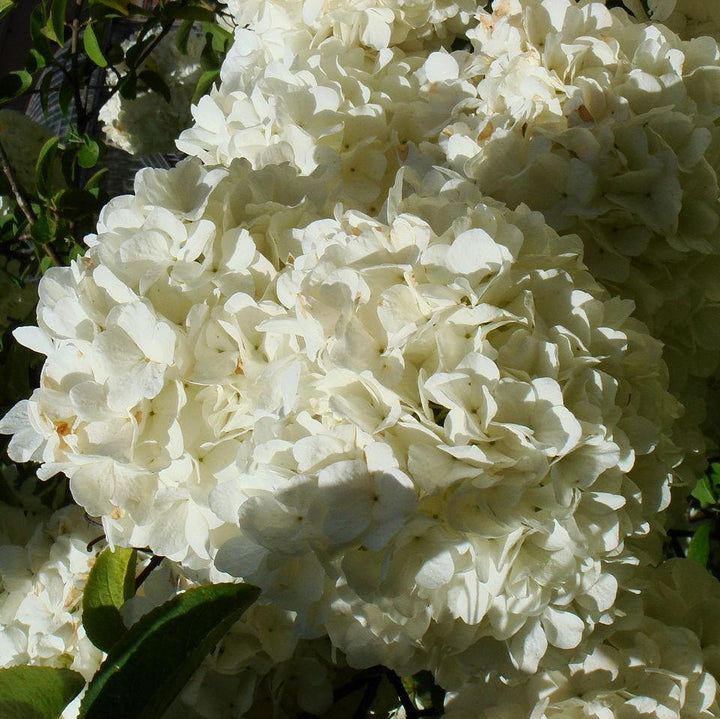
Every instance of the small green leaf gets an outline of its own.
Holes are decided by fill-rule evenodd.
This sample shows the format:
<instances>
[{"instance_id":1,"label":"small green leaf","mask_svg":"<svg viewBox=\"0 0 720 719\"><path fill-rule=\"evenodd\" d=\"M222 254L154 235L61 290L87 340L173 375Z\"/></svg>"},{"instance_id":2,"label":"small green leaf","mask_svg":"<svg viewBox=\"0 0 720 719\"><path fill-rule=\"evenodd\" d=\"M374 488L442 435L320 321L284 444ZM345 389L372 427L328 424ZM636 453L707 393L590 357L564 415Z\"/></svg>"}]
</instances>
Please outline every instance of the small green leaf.
<instances>
[{"instance_id":1,"label":"small green leaf","mask_svg":"<svg viewBox=\"0 0 720 719\"><path fill-rule=\"evenodd\" d=\"M215 15L211 10L198 6L186 6L184 7L172 7L172 17L175 19L189 20L197 22L202 22L215 23Z\"/></svg>"},{"instance_id":2,"label":"small green leaf","mask_svg":"<svg viewBox=\"0 0 720 719\"><path fill-rule=\"evenodd\" d=\"M132 100L136 98L137 92L137 77L134 72L130 72L121 78L118 82L118 91L121 97L125 99Z\"/></svg>"},{"instance_id":3,"label":"small green leaf","mask_svg":"<svg viewBox=\"0 0 720 719\"><path fill-rule=\"evenodd\" d=\"M175 34L175 45L182 54L187 54L187 47L189 36L193 26L193 20L182 20Z\"/></svg>"},{"instance_id":4,"label":"small green leaf","mask_svg":"<svg viewBox=\"0 0 720 719\"><path fill-rule=\"evenodd\" d=\"M64 45L66 12L67 0L52 0L51 11L49 21L50 37L60 45Z\"/></svg>"},{"instance_id":5,"label":"small green leaf","mask_svg":"<svg viewBox=\"0 0 720 719\"><path fill-rule=\"evenodd\" d=\"M212 37L212 45L214 50L219 53L225 53L232 43L234 39L232 33L215 23L203 23L203 33L207 36L209 33Z\"/></svg>"},{"instance_id":6,"label":"small green leaf","mask_svg":"<svg viewBox=\"0 0 720 719\"><path fill-rule=\"evenodd\" d=\"M16 0L0 0L0 19L6 15L15 8L17 3Z\"/></svg>"},{"instance_id":7,"label":"small green leaf","mask_svg":"<svg viewBox=\"0 0 720 719\"><path fill-rule=\"evenodd\" d=\"M189 589L142 617L118 642L110 652L91 682L81 704L79 719L156 719L160 717L200 664L204 657L255 600L260 592L257 588L246 584L221 583Z\"/></svg>"},{"instance_id":8,"label":"small green leaf","mask_svg":"<svg viewBox=\"0 0 720 719\"><path fill-rule=\"evenodd\" d=\"M702 505L709 505L716 504L717 500L712 483L709 477L703 475L697 482L695 488L691 491L691 496L700 501Z\"/></svg>"},{"instance_id":9,"label":"small green leaf","mask_svg":"<svg viewBox=\"0 0 720 719\"><path fill-rule=\"evenodd\" d=\"M97 171L89 178L85 184L84 189L89 192L98 188L99 184L102 179L108 172L108 168L102 168Z\"/></svg>"},{"instance_id":10,"label":"small green leaf","mask_svg":"<svg viewBox=\"0 0 720 719\"><path fill-rule=\"evenodd\" d=\"M169 103L171 99L170 90L168 86L160 74L151 70L143 70L138 76L141 81L149 88L160 95Z\"/></svg>"},{"instance_id":11,"label":"small green leaf","mask_svg":"<svg viewBox=\"0 0 720 719\"><path fill-rule=\"evenodd\" d=\"M98 3L113 9L125 16L129 15L129 7L130 3L129 0L95 0L94 4Z\"/></svg>"},{"instance_id":12,"label":"small green leaf","mask_svg":"<svg viewBox=\"0 0 720 719\"><path fill-rule=\"evenodd\" d=\"M46 67L47 61L43 54L34 48L31 48L26 63L25 69L28 73L32 74Z\"/></svg>"},{"instance_id":13,"label":"small green leaf","mask_svg":"<svg viewBox=\"0 0 720 719\"><path fill-rule=\"evenodd\" d=\"M219 76L220 72L219 69L204 71L198 80L192 100L193 103L197 103L200 98L207 93L214 82Z\"/></svg>"},{"instance_id":14,"label":"small green leaf","mask_svg":"<svg viewBox=\"0 0 720 719\"><path fill-rule=\"evenodd\" d=\"M32 75L28 72L24 70L20 70L9 73L0 78L0 102L5 102L14 99L29 89L32 84Z\"/></svg>"},{"instance_id":15,"label":"small green leaf","mask_svg":"<svg viewBox=\"0 0 720 719\"><path fill-rule=\"evenodd\" d=\"M79 149L77 155L78 164L84 168L91 168L96 165L100 155L100 147L97 141L88 135L84 135L84 143Z\"/></svg>"},{"instance_id":16,"label":"small green leaf","mask_svg":"<svg viewBox=\"0 0 720 719\"><path fill-rule=\"evenodd\" d=\"M124 60L125 54L123 49L120 43L113 43L108 49L106 53L106 57L108 64L113 66L118 65Z\"/></svg>"},{"instance_id":17,"label":"small green leaf","mask_svg":"<svg viewBox=\"0 0 720 719\"><path fill-rule=\"evenodd\" d=\"M106 67L108 63L101 50L97 37L93 28L93 23L89 23L85 28L83 35L83 42L85 50L88 56L94 63L100 67Z\"/></svg>"},{"instance_id":18,"label":"small green leaf","mask_svg":"<svg viewBox=\"0 0 720 719\"><path fill-rule=\"evenodd\" d=\"M83 623L88 637L96 647L104 651L109 651L127 631L121 616L120 609L125 602L134 595L134 584L137 553L134 549L117 547L114 552L107 548L99 554L89 574L83 596Z\"/></svg>"},{"instance_id":19,"label":"small green leaf","mask_svg":"<svg viewBox=\"0 0 720 719\"><path fill-rule=\"evenodd\" d=\"M699 525L692 537L687 550L687 557L696 561L706 567L708 563L710 554L710 545L711 521L705 521Z\"/></svg>"},{"instance_id":20,"label":"small green leaf","mask_svg":"<svg viewBox=\"0 0 720 719\"><path fill-rule=\"evenodd\" d=\"M58 94L58 104L63 114L67 114L69 106L73 99L74 91L73 84L70 79L64 78L61 84Z\"/></svg>"},{"instance_id":21,"label":"small green leaf","mask_svg":"<svg viewBox=\"0 0 720 719\"><path fill-rule=\"evenodd\" d=\"M0 669L0 717L11 719L57 719L67 705L84 688L85 682L81 675L71 670L32 666L17 666Z\"/></svg>"},{"instance_id":22,"label":"small green leaf","mask_svg":"<svg viewBox=\"0 0 720 719\"><path fill-rule=\"evenodd\" d=\"M213 41L212 34L210 33L206 34L206 41L201 54L200 61L201 67L204 71L219 69L221 64L220 60L213 47Z\"/></svg>"}]
</instances>

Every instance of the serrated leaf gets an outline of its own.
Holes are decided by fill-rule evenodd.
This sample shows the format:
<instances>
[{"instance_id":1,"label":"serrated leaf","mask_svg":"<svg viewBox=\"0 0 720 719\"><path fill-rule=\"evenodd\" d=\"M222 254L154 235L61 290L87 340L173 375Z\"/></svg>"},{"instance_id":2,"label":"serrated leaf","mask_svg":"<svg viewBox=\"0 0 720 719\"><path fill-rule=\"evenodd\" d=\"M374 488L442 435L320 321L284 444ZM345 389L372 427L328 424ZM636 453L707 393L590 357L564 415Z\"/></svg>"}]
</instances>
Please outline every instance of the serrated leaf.
<instances>
[{"instance_id":1,"label":"serrated leaf","mask_svg":"<svg viewBox=\"0 0 720 719\"><path fill-rule=\"evenodd\" d=\"M83 42L85 50L88 56L94 63L100 67L107 67L108 63L102 52L96 35L93 27L93 23L89 23L85 28L83 35Z\"/></svg>"},{"instance_id":2,"label":"serrated leaf","mask_svg":"<svg viewBox=\"0 0 720 719\"><path fill-rule=\"evenodd\" d=\"M696 561L705 566L707 566L710 554L710 546L711 524L710 520L700 524L693 535L689 544L687 552L687 557Z\"/></svg>"},{"instance_id":3,"label":"serrated leaf","mask_svg":"<svg viewBox=\"0 0 720 719\"><path fill-rule=\"evenodd\" d=\"M189 679L204 657L255 600L260 593L256 587L244 584L221 583L189 589L142 617L118 642L110 652L91 682L81 704L79 719L158 719Z\"/></svg>"},{"instance_id":4,"label":"serrated leaf","mask_svg":"<svg viewBox=\"0 0 720 719\"><path fill-rule=\"evenodd\" d=\"M0 669L0 717L11 719L57 719L70 701L77 696L86 683L81 675L71 670L32 666L17 666Z\"/></svg>"},{"instance_id":5,"label":"serrated leaf","mask_svg":"<svg viewBox=\"0 0 720 719\"><path fill-rule=\"evenodd\" d=\"M168 86L160 75L156 72L151 70L143 70L138 77L148 88L159 94L169 103L171 99L170 90Z\"/></svg>"},{"instance_id":6,"label":"serrated leaf","mask_svg":"<svg viewBox=\"0 0 720 719\"><path fill-rule=\"evenodd\" d=\"M711 505L717 503L717 499L710 478L706 476L702 476L697 482L693 490L691 491L691 495L704 505Z\"/></svg>"},{"instance_id":7,"label":"serrated leaf","mask_svg":"<svg viewBox=\"0 0 720 719\"><path fill-rule=\"evenodd\" d=\"M83 623L88 637L96 647L107 653L127 631L122 619L120 609L125 602L134 595L134 584L137 553L134 549L118 547L113 552L108 547L99 554L89 574L83 595Z\"/></svg>"},{"instance_id":8,"label":"serrated leaf","mask_svg":"<svg viewBox=\"0 0 720 719\"><path fill-rule=\"evenodd\" d=\"M215 80L219 77L220 71L216 69L217 70L208 70L201 75L196 86L192 100L192 103L197 103L200 98L207 93Z\"/></svg>"}]
</instances>

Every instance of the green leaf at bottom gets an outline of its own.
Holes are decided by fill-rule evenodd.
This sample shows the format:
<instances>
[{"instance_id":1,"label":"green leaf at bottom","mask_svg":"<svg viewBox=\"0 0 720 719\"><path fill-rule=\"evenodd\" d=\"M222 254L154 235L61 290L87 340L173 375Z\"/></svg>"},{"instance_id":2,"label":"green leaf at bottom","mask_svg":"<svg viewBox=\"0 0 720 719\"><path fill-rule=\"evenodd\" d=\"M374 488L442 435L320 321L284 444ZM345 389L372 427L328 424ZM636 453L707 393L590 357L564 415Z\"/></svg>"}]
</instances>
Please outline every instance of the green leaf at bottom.
<instances>
[{"instance_id":1,"label":"green leaf at bottom","mask_svg":"<svg viewBox=\"0 0 720 719\"><path fill-rule=\"evenodd\" d=\"M115 645L91 682L81 704L79 719L158 719L185 685L204 657L255 600L259 594L259 589L247 584L224 583L197 587L180 594L141 618Z\"/></svg>"},{"instance_id":2,"label":"green leaf at bottom","mask_svg":"<svg viewBox=\"0 0 720 719\"><path fill-rule=\"evenodd\" d=\"M0 717L16 719L57 719L70 701L77 696L86 683L81 675L71 670L34 666L17 666L0 669Z\"/></svg>"}]
</instances>

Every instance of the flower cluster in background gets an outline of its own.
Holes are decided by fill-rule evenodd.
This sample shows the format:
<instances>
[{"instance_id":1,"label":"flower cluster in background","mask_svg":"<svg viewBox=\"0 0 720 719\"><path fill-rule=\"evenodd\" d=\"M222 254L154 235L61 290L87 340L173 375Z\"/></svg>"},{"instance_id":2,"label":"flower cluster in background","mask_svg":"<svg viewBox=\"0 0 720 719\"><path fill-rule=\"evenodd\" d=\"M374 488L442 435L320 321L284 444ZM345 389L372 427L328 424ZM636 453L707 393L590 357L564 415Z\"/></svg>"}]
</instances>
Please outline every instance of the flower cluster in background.
<instances>
[{"instance_id":1,"label":"flower cluster in background","mask_svg":"<svg viewBox=\"0 0 720 719\"><path fill-rule=\"evenodd\" d=\"M200 58L206 40L199 31L193 30L188 34L186 52L178 50L176 39L177 31L172 31L162 38L150 57L137 69L141 73L148 70L158 74L169 92L168 100L147 89L138 91L132 99L123 97L122 93L115 93L100 109L98 118L102 123L102 130L110 143L135 156L157 152L169 152L173 150L175 138L192 123L190 111L191 103L198 81L202 73ZM126 52L133 48L134 42L132 37L122 43ZM117 77L111 76L110 80L116 82L124 76L125 70L120 66Z\"/></svg>"},{"instance_id":2,"label":"flower cluster in background","mask_svg":"<svg viewBox=\"0 0 720 719\"><path fill-rule=\"evenodd\" d=\"M123 609L126 625L184 589L235 578L259 586L262 597L217 646L173 704L172 717L290 717L328 713L353 673L378 667L405 676L427 673L448 692L444 708L451 719L707 718L720 716L720 636L714 626L720 598L718 581L690 557L667 560L666 533L683 509L678 506L720 442L714 408L720 350L719 220L720 52L712 14L689 1L626 10L593 0L498 0L486 9L469 0L231 2L238 29L215 88L192 108L193 126L180 119L196 83L202 37L188 59L167 38L158 65L179 104L173 113L152 95L128 102L116 94L101 115L114 142L132 152L144 152L140 129L173 137L187 157L172 169L138 172L133 193L107 203L81 257L46 272L39 286L36 326L15 330L17 342L46 356L38 387L0 421L13 461L38 463L41 480L65 474L75 503L33 529L11 522L0 553L0 662L75 666L89 679L102 657L77 627L83 579L95 557L85 546L101 529L110 545L139 547L165 559ZM378 696L379 716L403 716L396 697Z\"/></svg>"}]
</instances>

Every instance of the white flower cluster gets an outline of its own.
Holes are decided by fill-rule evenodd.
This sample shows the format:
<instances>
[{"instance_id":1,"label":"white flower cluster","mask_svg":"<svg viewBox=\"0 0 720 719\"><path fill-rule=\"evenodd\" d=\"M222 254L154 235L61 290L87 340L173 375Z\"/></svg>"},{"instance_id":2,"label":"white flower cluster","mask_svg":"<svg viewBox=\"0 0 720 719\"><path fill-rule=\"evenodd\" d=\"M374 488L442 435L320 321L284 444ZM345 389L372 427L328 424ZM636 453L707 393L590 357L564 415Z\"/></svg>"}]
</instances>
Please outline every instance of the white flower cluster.
<instances>
[{"instance_id":1,"label":"white flower cluster","mask_svg":"<svg viewBox=\"0 0 720 719\"><path fill-rule=\"evenodd\" d=\"M708 624L691 623L678 582L704 586L686 561L647 574L642 567L657 562L671 486L699 456L704 402L720 348L718 148L720 50L712 38L688 40L593 0L497 0L490 13L462 0L252 0L230 6L241 29L222 68L222 85L200 101L177 146L192 156L171 170L142 170L132 195L115 198L104 208L84 256L42 277L37 326L16 330L17 340L47 356L38 389L0 420L13 460L39 462L41 479L65 473L76 502L100 520L110 543L150 548L174 563L157 597L150 583L125 609L128 621L184 582L236 577L260 586L264 594L178 698L178 716L264 716L324 712L340 672L330 657L338 650L355 669L384 664L405 675L431 669L443 686L459 690L447 708L461 718L486 707L488 719L651 716L702 719L720 713L712 671L720 677L720 643ZM697 402L685 411L668 387ZM714 609L690 605L699 618ZM633 590L645 609L634 611Z\"/></svg>"},{"instance_id":2,"label":"white flower cluster","mask_svg":"<svg viewBox=\"0 0 720 719\"><path fill-rule=\"evenodd\" d=\"M720 595L720 584L693 560L670 560L658 569L646 570L642 575L642 607L632 612L602 641L587 644L569 660L561 655L543 661L536 675L508 684L495 680L467 685L449 695L445 715L449 719L475 719L480 716L490 719L516 719L523 716L538 719L607 719L631 717L654 717L662 719L711 719L720 715L720 687L718 680L719 637L715 628Z\"/></svg>"},{"instance_id":3,"label":"white flower cluster","mask_svg":"<svg viewBox=\"0 0 720 719\"><path fill-rule=\"evenodd\" d=\"M192 123L190 110L195 89L202 72L200 57L205 41L201 33L194 31L189 33L186 53L179 52L175 40L177 31L171 31L160 42L137 72L149 70L158 74L169 89L170 97L169 102L156 92L148 90L139 91L134 99L125 99L117 91L103 106L97 114L108 142L134 155L173 151L175 138ZM135 42L132 38L121 43L126 53ZM117 78L112 75L109 79L113 85L117 85ZM125 72L120 65L121 75Z\"/></svg>"},{"instance_id":4,"label":"white flower cluster","mask_svg":"<svg viewBox=\"0 0 720 719\"><path fill-rule=\"evenodd\" d=\"M707 378L718 369L720 338L712 329L720 319L720 286L717 281L720 253L717 237L719 212L717 183L720 109L716 91L720 60L717 43L708 37L684 41L662 25L634 22L622 11L610 11L600 2L578 3L566 0L499 0L469 33L477 75L463 80L474 89L453 111L453 120L440 132L440 144L450 165L475 180L482 191L515 207L520 201L541 212L558 232L576 232L583 238L586 264L611 292L635 300L638 315L665 344L672 384L688 401L687 431L702 418ZM458 83L454 73L445 82Z\"/></svg>"},{"instance_id":5,"label":"white flower cluster","mask_svg":"<svg viewBox=\"0 0 720 719\"><path fill-rule=\"evenodd\" d=\"M98 535L98 529L86 521L81 507L69 506L38 523L28 522L27 512L20 508L0 505L1 530L0 541L0 667L22 664L67 667L79 672L88 680L98 668L103 654L87 639L81 620L82 590L96 554L95 550L88 550L87 544Z\"/></svg>"},{"instance_id":6,"label":"white flower cluster","mask_svg":"<svg viewBox=\"0 0 720 719\"><path fill-rule=\"evenodd\" d=\"M608 297L582 266L578 238L560 237L524 207L513 213L483 200L473 185L449 173L434 172L422 180L399 177L388 199L387 222L339 208L334 218L309 198L319 186L286 167L206 169L192 159L169 171L146 171L139 176L135 196L118 198L106 207L85 258L47 273L40 288L39 327L20 330L17 339L47 354L40 388L2 420L0 431L15 433L8 450L14 459L42 461L41 477L65 472L76 500L102 522L111 540L150 548L190 567L216 566L262 587L268 599L298 614L298 634L311 637L327 633L355 666L381 662L406 670L424 667L432 650L457 653L487 634L507 643L515 664L531 671L548 646L576 647L589 625L608 620L615 594L614 565L634 560L624 540L645 534L668 501L670 475L682 456L668 438L679 407L667 392L660 345L630 316L630 303ZM278 270L268 257L291 259Z\"/></svg>"}]
</instances>

